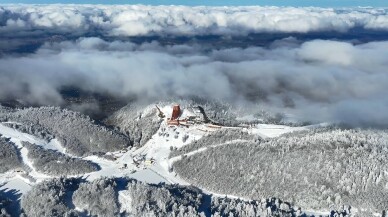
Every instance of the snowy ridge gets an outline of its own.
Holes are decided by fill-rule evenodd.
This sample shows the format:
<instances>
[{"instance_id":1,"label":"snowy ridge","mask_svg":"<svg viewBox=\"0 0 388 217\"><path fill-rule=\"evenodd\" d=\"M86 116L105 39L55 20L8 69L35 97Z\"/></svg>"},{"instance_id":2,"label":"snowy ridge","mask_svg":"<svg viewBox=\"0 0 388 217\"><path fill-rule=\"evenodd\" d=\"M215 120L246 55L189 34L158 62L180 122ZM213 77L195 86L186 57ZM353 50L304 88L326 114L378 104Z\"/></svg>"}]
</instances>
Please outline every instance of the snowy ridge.
<instances>
[{"instance_id":1,"label":"snowy ridge","mask_svg":"<svg viewBox=\"0 0 388 217\"><path fill-rule=\"evenodd\" d=\"M79 177L84 179L89 182L94 182L99 180L104 177L115 178L131 178L148 183L152 183L157 184L161 182L188 186L192 185L190 180L179 176L175 170L173 165L187 158L192 158L207 152L211 149L224 148L228 146L248 145L254 140L238 138L194 149L181 155L170 157L172 150L183 148L192 143L222 130L234 131L246 133L254 138L260 137L267 139L276 138L284 134L295 132L309 131L315 129L326 126L325 124L300 127L293 127L280 125L266 124L260 124L247 127L223 127L215 128L205 124L196 124L188 126L169 126L165 121L161 121L157 130L142 147L136 148L129 147L120 151L110 152L100 155L90 155L83 157L75 157L81 159L90 161L96 164L101 168L97 171L68 177ZM15 189L24 194L28 192L35 185L43 181L58 177L45 174L38 172L29 158L28 160L28 150L23 146L22 142L24 141L36 144L46 149L51 149L72 157L76 156L69 155L58 140L54 139L47 142L30 135L0 124L0 133L4 137L8 137L16 144L20 151L23 163L29 167L31 171L26 171L27 176L12 171L0 175L0 183L6 184L1 189L10 188ZM131 198L125 188L118 191L118 203L120 208L120 212L124 212L128 213L132 212L131 207ZM238 200L251 201L251 198L217 193L207 189L206 186L201 186L201 190L205 193L217 197L226 197ZM153 106L148 106L137 118L142 118L147 116L157 122L158 117ZM329 210L308 210L305 214L318 214L327 215ZM160 108L166 116L171 115L171 105L165 105ZM192 115L189 110L183 110L182 114L182 118ZM84 204L75 206L80 211L85 210Z\"/></svg>"},{"instance_id":2,"label":"snowy ridge","mask_svg":"<svg viewBox=\"0 0 388 217\"><path fill-rule=\"evenodd\" d=\"M181 156L179 156L169 159L170 147L180 148L192 142L201 138L205 135L214 130L214 128L207 132L205 125L196 125L188 128L184 127L169 127L164 121L156 132L152 137L143 147L135 150L130 149L116 152L108 153L116 159L114 161L97 156L88 156L83 159L92 161L100 166L101 170L83 175L87 180L91 181L96 180L102 177L131 177L144 182L153 183L165 182L171 184L190 185L190 183L181 178L174 172L169 171L172 164L177 161L181 160ZM39 145L45 148L55 150L67 154L65 149L63 148L58 140L54 139L47 143L32 136L18 131L11 128L0 125L0 133L6 137L10 137L12 141L16 143L21 150L23 162L31 168L30 176L37 180L37 183L54 177L37 172L32 163L27 157L28 151L22 146L21 142L25 141ZM22 192L26 192L31 188L30 184L35 185L19 175L13 176L8 175L8 178L2 180L8 184L3 187L8 187L16 185L21 186L28 187L28 189L18 189ZM135 167L131 162L136 155L144 155L155 160L155 164L140 168ZM130 206L126 203L131 200L125 195L125 191L119 191L119 201L122 211L130 211ZM231 144L235 142L241 142L245 140L237 140L202 148L186 154L190 156L205 151L210 148ZM262 130L253 130L249 133L255 133L259 135L265 135L269 137L274 135L268 133L268 129ZM206 193L221 197L228 196L229 198L244 199L236 196L219 194L202 189ZM161 108L167 116L170 114L171 106L165 106ZM150 105L147 110L142 114L151 114L153 109ZM188 111L184 111L185 116L193 115ZM287 127L287 133L293 130ZM189 136L185 141L181 138ZM26 185L18 184L20 182L26 183ZM127 168L122 168L125 163Z\"/></svg>"}]
</instances>

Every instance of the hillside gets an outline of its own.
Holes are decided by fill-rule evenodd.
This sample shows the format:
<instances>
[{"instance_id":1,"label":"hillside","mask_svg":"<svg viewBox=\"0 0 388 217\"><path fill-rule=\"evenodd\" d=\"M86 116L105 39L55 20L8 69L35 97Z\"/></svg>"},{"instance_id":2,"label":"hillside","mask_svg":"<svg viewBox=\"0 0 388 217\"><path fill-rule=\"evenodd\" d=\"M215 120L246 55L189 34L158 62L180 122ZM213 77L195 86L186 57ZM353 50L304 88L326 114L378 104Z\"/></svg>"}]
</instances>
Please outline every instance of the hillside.
<instances>
[{"instance_id":1,"label":"hillside","mask_svg":"<svg viewBox=\"0 0 388 217\"><path fill-rule=\"evenodd\" d=\"M180 101L182 125L171 125L168 120L176 103L164 102L143 106L136 104L124 107L107 119L104 125L78 113L53 107L18 109L1 108L0 132L2 136L2 155L9 159L2 162L7 170L0 174L0 194L12 200L4 200L2 212L14 215L21 212L29 216L89 216L147 216L309 216L360 213L365 216L381 213L387 205L386 174L387 131L383 130L343 129L324 124L299 127L263 123L262 117L253 117L244 121L232 107L227 110L220 110L220 104L201 104L191 101ZM203 109L202 113L198 111L199 106ZM64 123L72 128L59 124Z\"/></svg>"},{"instance_id":2,"label":"hillside","mask_svg":"<svg viewBox=\"0 0 388 217\"><path fill-rule=\"evenodd\" d=\"M29 126L28 131L24 130L24 132L33 133L34 135L41 134L46 134L46 131L54 136L60 141L64 148L72 154L79 156L86 156L91 154L100 152L103 153L110 151L117 151L126 148L131 145L128 138L103 126L96 124L93 120L86 116L79 113L68 110L64 110L54 107L42 107L38 108L33 108L19 109L12 112L0 114L0 120L7 122L15 122L28 125Z\"/></svg>"},{"instance_id":3,"label":"hillside","mask_svg":"<svg viewBox=\"0 0 388 217\"><path fill-rule=\"evenodd\" d=\"M193 187L183 187L175 185L167 185L163 184L155 185L151 185L124 178L116 179L108 179L104 178L90 182L74 178L72 179L54 179L38 184L27 194L23 196L21 206L24 214L28 216L144 216L182 216L193 217L212 216L216 217L223 216L229 216L254 217L263 216L272 217L303 216L301 210L293 207L286 203L274 198L266 200L257 201L253 200L248 202L237 199L212 197L201 192L200 190ZM342 214L346 215L347 210L341 210Z\"/></svg>"},{"instance_id":4,"label":"hillside","mask_svg":"<svg viewBox=\"0 0 388 217\"><path fill-rule=\"evenodd\" d=\"M0 134L0 165L1 165L0 169L0 173L4 173L12 169L16 169L22 166L22 164L21 160L19 156L20 154L15 146L15 144L10 141L6 138L1 137L2 135Z\"/></svg>"},{"instance_id":5,"label":"hillside","mask_svg":"<svg viewBox=\"0 0 388 217\"><path fill-rule=\"evenodd\" d=\"M347 205L380 214L388 205L388 193L387 187L388 179L387 172L388 132L384 130L364 130L318 129L309 131L288 134L265 141L238 141L223 145L213 146L204 151L188 156L174 163L173 168L181 177L191 183L217 193L234 195L246 198L264 198L273 196L283 199L301 207L318 210ZM214 144L213 140L208 143Z\"/></svg>"}]
</instances>

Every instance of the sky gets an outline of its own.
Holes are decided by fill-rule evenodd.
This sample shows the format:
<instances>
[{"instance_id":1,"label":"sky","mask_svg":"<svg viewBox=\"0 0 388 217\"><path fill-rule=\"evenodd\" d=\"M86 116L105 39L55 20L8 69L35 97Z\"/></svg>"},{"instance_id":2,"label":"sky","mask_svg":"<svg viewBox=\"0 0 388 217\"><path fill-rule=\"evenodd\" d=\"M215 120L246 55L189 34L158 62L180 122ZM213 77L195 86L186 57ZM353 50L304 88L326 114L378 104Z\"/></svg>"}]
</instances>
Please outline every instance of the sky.
<instances>
[{"instance_id":1,"label":"sky","mask_svg":"<svg viewBox=\"0 0 388 217\"><path fill-rule=\"evenodd\" d=\"M277 6L293 6L302 7L306 6L325 7L355 7L359 6L366 7L364 6L381 7L388 7L388 0L259 0L213 0L144 0L0 0L0 4L20 3L41 4L61 3L62 4L135 4L158 5L207 5L211 6L248 5L255 5L266 6L270 5Z\"/></svg>"}]
</instances>

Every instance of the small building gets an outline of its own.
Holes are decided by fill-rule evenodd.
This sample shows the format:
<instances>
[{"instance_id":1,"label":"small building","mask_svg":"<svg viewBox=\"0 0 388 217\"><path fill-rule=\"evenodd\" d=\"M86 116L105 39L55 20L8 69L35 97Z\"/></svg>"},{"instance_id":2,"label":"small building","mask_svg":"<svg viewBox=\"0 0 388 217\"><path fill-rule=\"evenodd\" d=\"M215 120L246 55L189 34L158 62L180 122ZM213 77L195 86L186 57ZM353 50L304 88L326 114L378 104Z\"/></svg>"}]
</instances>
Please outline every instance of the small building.
<instances>
[{"instance_id":1,"label":"small building","mask_svg":"<svg viewBox=\"0 0 388 217\"><path fill-rule=\"evenodd\" d=\"M180 105L174 105L173 108L172 117L171 115L171 120L177 120L179 117L181 113Z\"/></svg>"},{"instance_id":2,"label":"small building","mask_svg":"<svg viewBox=\"0 0 388 217\"><path fill-rule=\"evenodd\" d=\"M178 104L173 106L173 109L171 117L172 118L168 118L168 124L171 125L176 125L176 126L180 125L179 118L181 114L180 104L179 106Z\"/></svg>"},{"instance_id":3,"label":"small building","mask_svg":"<svg viewBox=\"0 0 388 217\"><path fill-rule=\"evenodd\" d=\"M187 117L187 121L191 123L202 123L206 122L206 118L204 114L198 106L194 106L196 107L192 107L188 108L188 110L191 114Z\"/></svg>"}]
</instances>

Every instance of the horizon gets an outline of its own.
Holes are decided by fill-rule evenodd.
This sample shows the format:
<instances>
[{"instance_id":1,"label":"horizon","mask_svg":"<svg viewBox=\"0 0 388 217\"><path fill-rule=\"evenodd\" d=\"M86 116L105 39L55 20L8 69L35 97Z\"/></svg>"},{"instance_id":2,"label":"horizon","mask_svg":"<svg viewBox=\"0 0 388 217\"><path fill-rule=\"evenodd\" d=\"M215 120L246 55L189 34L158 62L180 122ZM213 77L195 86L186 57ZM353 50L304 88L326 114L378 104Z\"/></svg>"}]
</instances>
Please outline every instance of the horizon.
<instances>
[{"instance_id":1,"label":"horizon","mask_svg":"<svg viewBox=\"0 0 388 217\"><path fill-rule=\"evenodd\" d=\"M83 4L102 5L149 5L156 6L160 5L193 6L266 6L289 7L322 7L329 8L352 7L388 7L388 2L381 0L377 0L372 2L363 0L342 0L344 1L328 0L324 1L318 0L289 0L285 1L275 0L266 0L259 2L252 0L244 0L236 2L237 1L227 0L223 1L217 0L210 2L203 0L195 1L163 0L158 0L154 1L150 0L138 0L134 1L122 0L114 0L109 2L105 1L97 0L64 1L56 0L34 0L30 1L22 0L1 0L0 5L5 4L71 4L75 4L79 5Z\"/></svg>"}]
</instances>

